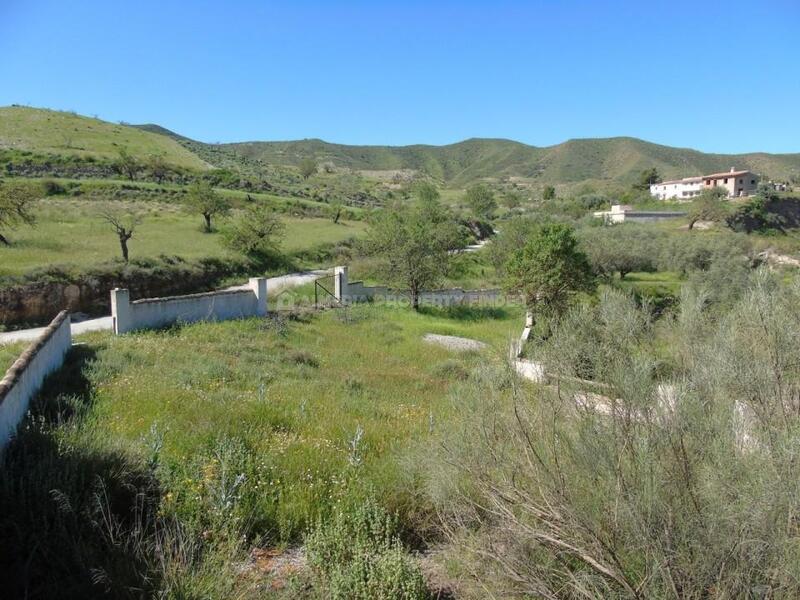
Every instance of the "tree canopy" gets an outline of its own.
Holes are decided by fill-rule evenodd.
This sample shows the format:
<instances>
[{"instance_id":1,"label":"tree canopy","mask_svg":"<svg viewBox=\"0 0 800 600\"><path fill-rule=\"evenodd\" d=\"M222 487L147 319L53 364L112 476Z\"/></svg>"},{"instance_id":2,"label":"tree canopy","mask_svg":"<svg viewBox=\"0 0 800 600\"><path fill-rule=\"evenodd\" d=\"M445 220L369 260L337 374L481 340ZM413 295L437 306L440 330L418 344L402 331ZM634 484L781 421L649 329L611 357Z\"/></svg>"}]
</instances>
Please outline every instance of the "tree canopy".
<instances>
[{"instance_id":1,"label":"tree canopy","mask_svg":"<svg viewBox=\"0 0 800 600\"><path fill-rule=\"evenodd\" d=\"M545 316L560 316L569 306L574 295L579 292L589 292L595 287L590 265L586 256L578 246L578 242L571 227L560 223L540 225L530 236L524 245L513 253L506 268L507 274L506 286L511 291L522 293L525 301L532 313Z\"/></svg>"},{"instance_id":2,"label":"tree canopy","mask_svg":"<svg viewBox=\"0 0 800 600\"><path fill-rule=\"evenodd\" d=\"M275 212L265 205L253 205L244 210L223 233L223 240L227 247L246 256L256 259L263 259L277 253L280 241L285 231L285 225L278 217Z\"/></svg>"},{"instance_id":3,"label":"tree canopy","mask_svg":"<svg viewBox=\"0 0 800 600\"><path fill-rule=\"evenodd\" d=\"M34 225L35 218L31 211L31 204L43 194L34 186L16 182L0 182L0 243L10 246L10 241L2 234L6 230L12 230L21 224Z\"/></svg>"},{"instance_id":4,"label":"tree canopy","mask_svg":"<svg viewBox=\"0 0 800 600\"><path fill-rule=\"evenodd\" d=\"M192 211L200 213L204 219L204 231L208 233L212 232L212 217L219 215L225 215L230 211L231 205L230 201L215 191L209 183L204 181L199 181L194 183L189 187L186 202L187 207Z\"/></svg>"},{"instance_id":5,"label":"tree canopy","mask_svg":"<svg viewBox=\"0 0 800 600\"><path fill-rule=\"evenodd\" d=\"M379 212L371 222L365 247L367 251L380 259L379 271L391 285L408 287L412 305L416 310L419 306L419 293L427 287L435 285L449 272L453 258L452 250L462 247L465 242L464 233L451 213L437 201L429 198L416 200L413 204L396 204Z\"/></svg>"},{"instance_id":6,"label":"tree canopy","mask_svg":"<svg viewBox=\"0 0 800 600\"><path fill-rule=\"evenodd\" d=\"M497 207L497 203L495 199L494 194L490 188L483 184L476 184L467 189L465 197L466 204L467 204L475 217L488 219L492 218Z\"/></svg>"}]
</instances>

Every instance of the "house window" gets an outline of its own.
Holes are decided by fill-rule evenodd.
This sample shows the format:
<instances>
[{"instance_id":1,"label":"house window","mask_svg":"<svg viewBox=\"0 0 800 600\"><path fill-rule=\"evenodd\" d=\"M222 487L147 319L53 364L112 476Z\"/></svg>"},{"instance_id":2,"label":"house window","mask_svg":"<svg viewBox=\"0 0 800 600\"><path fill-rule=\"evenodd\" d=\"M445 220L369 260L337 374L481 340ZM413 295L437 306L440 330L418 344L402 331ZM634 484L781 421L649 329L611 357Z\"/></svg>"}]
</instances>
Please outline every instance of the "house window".
<instances>
[{"instance_id":1,"label":"house window","mask_svg":"<svg viewBox=\"0 0 800 600\"><path fill-rule=\"evenodd\" d=\"M752 185L755 185L756 181L755 183L755 179L752 179L751 182Z\"/></svg>"},{"instance_id":2,"label":"house window","mask_svg":"<svg viewBox=\"0 0 800 600\"><path fill-rule=\"evenodd\" d=\"M728 178L725 178L724 181L725 184L729 183L728 182Z\"/></svg>"},{"instance_id":3,"label":"house window","mask_svg":"<svg viewBox=\"0 0 800 600\"><path fill-rule=\"evenodd\" d=\"M741 178L739 181L739 184L743 184L743 180Z\"/></svg>"}]
</instances>

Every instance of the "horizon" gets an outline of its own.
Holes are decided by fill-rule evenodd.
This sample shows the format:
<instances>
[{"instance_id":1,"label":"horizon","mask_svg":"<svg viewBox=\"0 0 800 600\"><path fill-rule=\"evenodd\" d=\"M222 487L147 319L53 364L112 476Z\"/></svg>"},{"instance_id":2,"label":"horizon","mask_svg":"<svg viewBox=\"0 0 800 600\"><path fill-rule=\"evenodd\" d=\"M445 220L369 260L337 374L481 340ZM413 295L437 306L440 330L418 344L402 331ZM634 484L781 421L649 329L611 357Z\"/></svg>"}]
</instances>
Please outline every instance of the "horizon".
<instances>
[{"instance_id":1,"label":"horizon","mask_svg":"<svg viewBox=\"0 0 800 600\"><path fill-rule=\"evenodd\" d=\"M797 66L800 53L793 37L800 18L800 7L790 1L776 0L754 6L743 2L707 4L699 8L682 1L663 8L624 1L587 6L575 0L554 6L546 2L442 3L436 5L348 2L337 6L307 1L287 6L245 0L227 8L203 4L188 10L177 4L161 7L151 0L129 7L111 7L90 0L66 5L50 0L32 5L13 0L0 8L0 51L10 59L0 103L48 107L117 122L153 123L200 142L221 143L320 139L334 144L379 146L450 145L471 139L511 140L541 149L580 139L634 138L661 145L718 154L797 154L800 129L793 99L800 90ZM739 31L741 13L746 10L757 46L739 35L721 36L719 31ZM733 62L739 77L728 83L705 76ZM686 29L696 22L714 22L714 28L684 43ZM694 19L686 24L673 18L689 11Z\"/></svg>"}]
</instances>

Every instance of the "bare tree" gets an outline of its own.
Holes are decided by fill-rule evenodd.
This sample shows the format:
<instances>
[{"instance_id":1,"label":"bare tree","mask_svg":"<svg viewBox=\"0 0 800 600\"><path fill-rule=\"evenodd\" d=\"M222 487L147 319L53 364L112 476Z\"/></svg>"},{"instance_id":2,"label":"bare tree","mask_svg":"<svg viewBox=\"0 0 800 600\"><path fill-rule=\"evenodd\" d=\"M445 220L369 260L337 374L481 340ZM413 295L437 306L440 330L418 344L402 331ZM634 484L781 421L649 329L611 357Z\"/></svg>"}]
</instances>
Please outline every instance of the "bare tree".
<instances>
[{"instance_id":1,"label":"bare tree","mask_svg":"<svg viewBox=\"0 0 800 600\"><path fill-rule=\"evenodd\" d=\"M121 215L109 210L105 210L100 213L101 218L111 226L118 237L123 258L126 263L129 261L129 256L128 241L132 238L137 227L142 221L142 216L134 213L125 215Z\"/></svg>"}]
</instances>

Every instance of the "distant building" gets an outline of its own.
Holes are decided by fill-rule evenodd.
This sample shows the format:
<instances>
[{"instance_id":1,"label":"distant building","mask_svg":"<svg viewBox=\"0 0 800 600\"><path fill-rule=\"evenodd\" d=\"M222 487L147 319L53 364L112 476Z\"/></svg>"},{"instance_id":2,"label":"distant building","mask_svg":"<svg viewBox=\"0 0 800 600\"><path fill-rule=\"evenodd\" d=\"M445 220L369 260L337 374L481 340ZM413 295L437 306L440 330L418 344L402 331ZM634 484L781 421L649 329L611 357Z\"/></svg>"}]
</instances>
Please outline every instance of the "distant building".
<instances>
[{"instance_id":1,"label":"distant building","mask_svg":"<svg viewBox=\"0 0 800 600\"><path fill-rule=\"evenodd\" d=\"M689 200L700 194L703 189L717 187L721 187L726 190L728 197L748 196L755 193L758 185L758 176L747 170L736 171L733 167L729 172L725 172L661 182L650 185L650 193L653 197L663 200L673 199L678 200Z\"/></svg>"},{"instance_id":2,"label":"distant building","mask_svg":"<svg viewBox=\"0 0 800 600\"><path fill-rule=\"evenodd\" d=\"M611 211L598 211L593 213L594 218L602 218L605 224L615 224L629 222L653 222L668 219L680 218L686 216L686 212L668 211L652 211L634 210L631 206L625 205L612 205Z\"/></svg>"},{"instance_id":3,"label":"distant building","mask_svg":"<svg viewBox=\"0 0 800 600\"><path fill-rule=\"evenodd\" d=\"M738 171L733 168L728 172L717 173L703 176L703 188L723 187L727 192L728 197L737 197L753 195L757 191L758 178L755 174L747 170L742 170Z\"/></svg>"},{"instance_id":4,"label":"distant building","mask_svg":"<svg viewBox=\"0 0 800 600\"><path fill-rule=\"evenodd\" d=\"M650 185L650 191L651 195L662 200L673 199L689 199L700 194L703 188L703 177L689 177L677 180L666 181Z\"/></svg>"}]
</instances>

